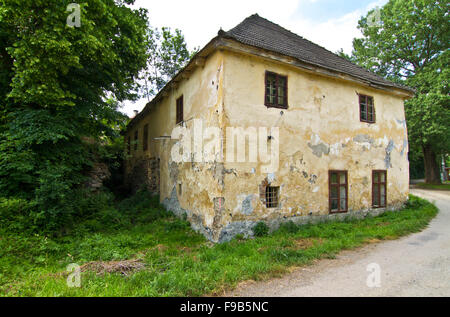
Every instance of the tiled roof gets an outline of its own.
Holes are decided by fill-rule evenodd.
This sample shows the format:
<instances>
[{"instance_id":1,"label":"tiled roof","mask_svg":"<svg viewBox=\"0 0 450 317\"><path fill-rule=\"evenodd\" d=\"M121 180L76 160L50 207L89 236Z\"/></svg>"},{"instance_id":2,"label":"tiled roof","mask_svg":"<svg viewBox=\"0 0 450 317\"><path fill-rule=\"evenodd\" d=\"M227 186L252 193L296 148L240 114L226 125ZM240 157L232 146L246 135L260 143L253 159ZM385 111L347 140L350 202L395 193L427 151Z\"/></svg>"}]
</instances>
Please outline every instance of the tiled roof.
<instances>
[{"instance_id":1,"label":"tiled roof","mask_svg":"<svg viewBox=\"0 0 450 317\"><path fill-rule=\"evenodd\" d=\"M313 43L294 33L266 19L254 14L229 31L221 34L225 37L233 39L241 43L295 58L303 62L318 66L323 68L342 73L368 81L375 84L414 91L410 88L389 81L361 67L356 65L318 45Z\"/></svg>"},{"instance_id":2,"label":"tiled roof","mask_svg":"<svg viewBox=\"0 0 450 317\"><path fill-rule=\"evenodd\" d=\"M391 82L333 53L318 45L311 42L272 22L254 14L246 19L235 27L227 32L220 30L218 36L213 39L191 59L187 66L180 70L171 80L139 114L130 121L127 127L129 129L142 119L153 105L157 103L159 99L168 88L172 82L179 80L179 76L187 69L194 65L194 62L197 57L204 57L208 55L208 52L217 40L221 38L228 38L244 44L294 58L304 63L332 71L348 75L354 77L359 80L382 86L399 88L412 94L414 90L408 87Z\"/></svg>"}]
</instances>

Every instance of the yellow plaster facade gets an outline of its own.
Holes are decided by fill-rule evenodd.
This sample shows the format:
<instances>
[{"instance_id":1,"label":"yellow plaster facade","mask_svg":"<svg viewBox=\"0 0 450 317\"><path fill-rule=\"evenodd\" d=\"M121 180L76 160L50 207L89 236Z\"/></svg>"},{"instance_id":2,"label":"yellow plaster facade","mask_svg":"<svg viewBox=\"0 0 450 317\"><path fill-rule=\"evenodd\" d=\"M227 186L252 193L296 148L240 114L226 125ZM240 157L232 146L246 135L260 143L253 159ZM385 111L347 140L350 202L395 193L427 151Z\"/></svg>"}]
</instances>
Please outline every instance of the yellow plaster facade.
<instances>
[{"instance_id":1,"label":"yellow plaster facade","mask_svg":"<svg viewBox=\"0 0 450 317\"><path fill-rule=\"evenodd\" d=\"M346 215L329 215L329 170L345 170L348 174L348 215L364 216L368 213L377 214L387 209L398 209L408 198L409 165L407 156L408 146L403 100L409 96L399 89L381 89L339 74L333 76L301 67L288 59L251 48L235 45L216 45L200 63L194 63L166 87L145 113L127 130L126 139L134 140L134 132L138 130L138 145L135 151L133 143L125 171L130 182L139 173L147 175L138 162L158 159L158 186L161 203L178 215L186 214L193 227L214 242L228 241L237 234L251 235L255 222L264 221L274 228L281 222L290 220L301 223L331 218L340 218ZM226 161L226 131L228 127L278 128L279 160L278 169L271 173L262 173L260 163L231 163ZM218 127L221 139L217 157L223 154L225 159L207 163L203 162L175 163L171 155L172 148L181 141L169 138L176 125L176 98L184 97L184 126L191 129L195 118L201 120L203 127ZM266 70L288 77L288 109L268 108L264 105L265 79ZM372 210L372 170L387 170L387 208ZM374 97L376 123L371 124L360 122L358 93ZM277 208L267 208L261 198L261 183L279 187L279 204ZM149 128L148 150L144 152L142 144L143 128L147 123Z\"/></svg>"}]
</instances>

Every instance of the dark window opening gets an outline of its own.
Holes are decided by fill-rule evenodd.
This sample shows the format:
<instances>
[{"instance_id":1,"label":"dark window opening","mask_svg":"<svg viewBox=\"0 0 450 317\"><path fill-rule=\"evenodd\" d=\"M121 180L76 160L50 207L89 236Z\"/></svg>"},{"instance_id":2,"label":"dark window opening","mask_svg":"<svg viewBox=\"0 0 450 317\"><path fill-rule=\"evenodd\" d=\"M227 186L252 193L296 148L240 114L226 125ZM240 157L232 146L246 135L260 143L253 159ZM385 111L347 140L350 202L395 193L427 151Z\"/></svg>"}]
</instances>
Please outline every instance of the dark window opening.
<instances>
[{"instance_id":1,"label":"dark window opening","mask_svg":"<svg viewBox=\"0 0 450 317\"><path fill-rule=\"evenodd\" d=\"M372 207L377 208L381 208L386 207L387 203L387 172L384 170L376 170L372 172Z\"/></svg>"},{"instance_id":2,"label":"dark window opening","mask_svg":"<svg viewBox=\"0 0 450 317\"><path fill-rule=\"evenodd\" d=\"M143 136L143 151L147 151L148 149L148 125L147 123L144 127Z\"/></svg>"},{"instance_id":3,"label":"dark window opening","mask_svg":"<svg viewBox=\"0 0 450 317\"><path fill-rule=\"evenodd\" d=\"M329 207L330 213L343 213L347 212L348 208L348 175L347 171L329 171Z\"/></svg>"},{"instance_id":4,"label":"dark window opening","mask_svg":"<svg viewBox=\"0 0 450 317\"><path fill-rule=\"evenodd\" d=\"M138 148L138 131L136 130L134 134L134 150L136 151Z\"/></svg>"},{"instance_id":5,"label":"dark window opening","mask_svg":"<svg viewBox=\"0 0 450 317\"><path fill-rule=\"evenodd\" d=\"M266 186L266 195L265 199L267 208L277 208L279 204L279 187Z\"/></svg>"},{"instance_id":6,"label":"dark window opening","mask_svg":"<svg viewBox=\"0 0 450 317\"><path fill-rule=\"evenodd\" d=\"M176 100L176 124L183 122L183 95Z\"/></svg>"},{"instance_id":7,"label":"dark window opening","mask_svg":"<svg viewBox=\"0 0 450 317\"><path fill-rule=\"evenodd\" d=\"M131 151L131 138L132 137L128 136L127 141L127 154L130 155Z\"/></svg>"},{"instance_id":8,"label":"dark window opening","mask_svg":"<svg viewBox=\"0 0 450 317\"><path fill-rule=\"evenodd\" d=\"M265 104L267 107L271 107L287 109L288 107L288 101L287 97L288 91L288 84L287 77L283 76L270 72L266 72L265 79Z\"/></svg>"},{"instance_id":9,"label":"dark window opening","mask_svg":"<svg viewBox=\"0 0 450 317\"><path fill-rule=\"evenodd\" d=\"M360 115L360 121L363 122L371 123L375 123L376 120L375 115L374 101L373 97L363 95L359 95Z\"/></svg>"}]
</instances>

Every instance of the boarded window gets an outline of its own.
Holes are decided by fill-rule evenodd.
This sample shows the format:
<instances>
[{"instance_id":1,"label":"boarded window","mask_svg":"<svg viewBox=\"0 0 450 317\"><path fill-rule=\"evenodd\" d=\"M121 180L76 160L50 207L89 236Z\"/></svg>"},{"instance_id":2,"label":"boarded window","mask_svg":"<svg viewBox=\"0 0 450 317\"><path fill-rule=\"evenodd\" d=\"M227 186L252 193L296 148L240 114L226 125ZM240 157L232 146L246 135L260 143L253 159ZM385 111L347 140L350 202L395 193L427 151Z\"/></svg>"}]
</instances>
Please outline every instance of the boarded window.
<instances>
[{"instance_id":1,"label":"boarded window","mask_svg":"<svg viewBox=\"0 0 450 317\"><path fill-rule=\"evenodd\" d=\"M147 123L144 127L143 134L143 151L147 151L148 149L148 125Z\"/></svg>"},{"instance_id":2,"label":"boarded window","mask_svg":"<svg viewBox=\"0 0 450 317\"><path fill-rule=\"evenodd\" d=\"M373 97L363 95L359 95L360 116L360 121L363 122L371 123L375 123L376 120L375 115L374 101Z\"/></svg>"},{"instance_id":3,"label":"boarded window","mask_svg":"<svg viewBox=\"0 0 450 317\"><path fill-rule=\"evenodd\" d=\"M266 72L265 79L265 105L268 107L273 107L287 109L288 107L287 91L288 85L287 77L270 72Z\"/></svg>"},{"instance_id":4,"label":"boarded window","mask_svg":"<svg viewBox=\"0 0 450 317\"><path fill-rule=\"evenodd\" d=\"M136 151L138 148L138 130L136 130L134 134L134 150Z\"/></svg>"},{"instance_id":5,"label":"boarded window","mask_svg":"<svg viewBox=\"0 0 450 317\"><path fill-rule=\"evenodd\" d=\"M266 206L268 208L277 208L279 205L279 187L267 186L266 189L266 198L265 196Z\"/></svg>"},{"instance_id":6,"label":"boarded window","mask_svg":"<svg viewBox=\"0 0 450 317\"><path fill-rule=\"evenodd\" d=\"M176 104L176 124L183 122L183 96L181 96L181 97L177 99Z\"/></svg>"},{"instance_id":7,"label":"boarded window","mask_svg":"<svg viewBox=\"0 0 450 317\"><path fill-rule=\"evenodd\" d=\"M329 207L330 213L342 213L347 212L348 208L348 175L347 171L329 171Z\"/></svg>"},{"instance_id":8,"label":"boarded window","mask_svg":"<svg viewBox=\"0 0 450 317\"><path fill-rule=\"evenodd\" d=\"M384 170L374 170L372 173L372 206L375 208L381 208L386 207L387 201L386 203L387 197L387 172Z\"/></svg>"}]
</instances>

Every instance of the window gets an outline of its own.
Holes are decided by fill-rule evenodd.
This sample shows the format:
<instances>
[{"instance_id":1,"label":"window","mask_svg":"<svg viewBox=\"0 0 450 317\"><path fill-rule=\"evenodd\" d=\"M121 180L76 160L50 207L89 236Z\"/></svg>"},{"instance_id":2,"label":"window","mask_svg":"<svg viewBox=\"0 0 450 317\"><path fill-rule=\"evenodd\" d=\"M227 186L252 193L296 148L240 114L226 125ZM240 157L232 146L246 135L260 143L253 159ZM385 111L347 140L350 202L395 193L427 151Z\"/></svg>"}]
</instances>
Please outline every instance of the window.
<instances>
[{"instance_id":1,"label":"window","mask_svg":"<svg viewBox=\"0 0 450 317\"><path fill-rule=\"evenodd\" d=\"M136 130L134 134L134 150L136 151L138 148L138 130Z\"/></svg>"},{"instance_id":2,"label":"window","mask_svg":"<svg viewBox=\"0 0 450 317\"><path fill-rule=\"evenodd\" d=\"M183 122L183 96L182 96L176 100L176 124Z\"/></svg>"},{"instance_id":3,"label":"window","mask_svg":"<svg viewBox=\"0 0 450 317\"><path fill-rule=\"evenodd\" d=\"M266 200L265 198L267 208L277 208L279 203L278 204L279 198L279 187L277 187L267 186L266 189Z\"/></svg>"},{"instance_id":4,"label":"window","mask_svg":"<svg viewBox=\"0 0 450 317\"><path fill-rule=\"evenodd\" d=\"M287 91L288 84L286 76L282 76L271 72L266 72L265 79L265 104L267 107L271 107L287 109L288 108Z\"/></svg>"},{"instance_id":5,"label":"window","mask_svg":"<svg viewBox=\"0 0 450 317\"><path fill-rule=\"evenodd\" d=\"M147 123L144 127L143 134L143 151L147 151L148 149L148 125Z\"/></svg>"},{"instance_id":6,"label":"window","mask_svg":"<svg viewBox=\"0 0 450 317\"><path fill-rule=\"evenodd\" d=\"M375 208L381 208L386 207L387 187L386 189L387 179L387 172L384 170L374 170L372 173L372 206Z\"/></svg>"},{"instance_id":7,"label":"window","mask_svg":"<svg viewBox=\"0 0 450 317\"><path fill-rule=\"evenodd\" d=\"M128 136L127 141L127 154L130 155L131 151L131 138L132 137Z\"/></svg>"},{"instance_id":8,"label":"window","mask_svg":"<svg viewBox=\"0 0 450 317\"><path fill-rule=\"evenodd\" d=\"M348 208L348 175L347 171L329 171L329 205L330 213L342 213L347 212Z\"/></svg>"},{"instance_id":9,"label":"window","mask_svg":"<svg viewBox=\"0 0 450 317\"><path fill-rule=\"evenodd\" d=\"M373 97L363 95L359 95L360 115L360 121L363 122L371 123L375 123L375 114L374 101Z\"/></svg>"}]
</instances>

